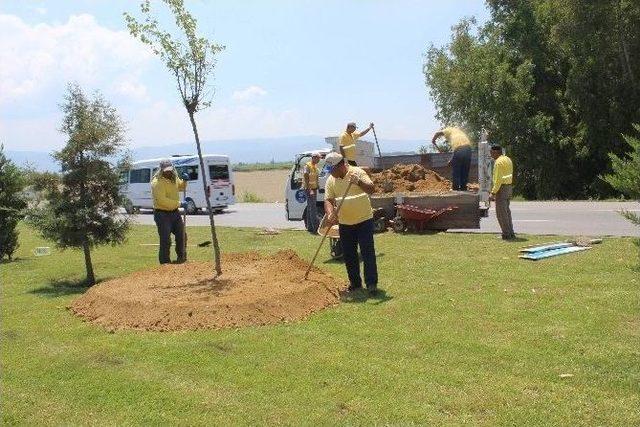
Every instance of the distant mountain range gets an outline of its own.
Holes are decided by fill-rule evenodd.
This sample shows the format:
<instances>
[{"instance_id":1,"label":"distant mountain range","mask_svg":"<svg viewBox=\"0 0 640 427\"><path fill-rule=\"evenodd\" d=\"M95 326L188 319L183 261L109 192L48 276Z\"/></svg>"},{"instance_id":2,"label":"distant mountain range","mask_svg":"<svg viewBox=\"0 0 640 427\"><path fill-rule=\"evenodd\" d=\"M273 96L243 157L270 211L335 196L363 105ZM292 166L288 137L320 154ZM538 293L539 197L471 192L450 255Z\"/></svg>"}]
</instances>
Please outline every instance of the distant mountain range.
<instances>
[{"instance_id":1,"label":"distant mountain range","mask_svg":"<svg viewBox=\"0 0 640 427\"><path fill-rule=\"evenodd\" d=\"M222 154L230 156L232 163L248 163L292 160L295 154L299 152L330 147L325 142L324 137L316 136L296 136L292 137L248 139L207 141L203 142L203 154ZM42 151L28 151L6 150L6 155L19 166L30 165L41 171L57 171L59 168L48 152ZM195 143L179 143L161 146L132 148L133 160L137 160L166 157L177 154L196 154ZM417 151L420 145L426 144L426 140L379 140L382 153L401 152L412 152Z\"/></svg>"}]
</instances>

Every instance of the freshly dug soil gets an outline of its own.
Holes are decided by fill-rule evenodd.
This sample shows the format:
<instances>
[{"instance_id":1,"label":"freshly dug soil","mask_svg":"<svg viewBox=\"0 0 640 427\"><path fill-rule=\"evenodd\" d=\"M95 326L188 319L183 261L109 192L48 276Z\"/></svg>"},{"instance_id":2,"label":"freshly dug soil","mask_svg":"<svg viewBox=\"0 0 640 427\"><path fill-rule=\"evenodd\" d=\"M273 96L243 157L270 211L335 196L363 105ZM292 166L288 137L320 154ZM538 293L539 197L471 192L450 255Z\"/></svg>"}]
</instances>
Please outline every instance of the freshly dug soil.
<instances>
[{"instance_id":1,"label":"freshly dug soil","mask_svg":"<svg viewBox=\"0 0 640 427\"><path fill-rule=\"evenodd\" d=\"M380 172L371 174L371 178L375 185L375 194L395 193L399 192L406 193L411 192L437 194L445 193L451 190L452 186L451 182L437 173L422 166L417 164L411 165L396 165L389 169L384 170Z\"/></svg>"},{"instance_id":2,"label":"freshly dug soil","mask_svg":"<svg viewBox=\"0 0 640 427\"><path fill-rule=\"evenodd\" d=\"M223 255L223 275L214 280L212 264L203 262L191 262L183 264L167 264L95 285L68 307L78 316L111 330L124 329L163 331L224 328L271 324L303 319L315 312L339 302L339 291L347 285L315 267L311 270L308 280L302 280L309 263L301 259L292 250L283 250L272 256L262 256L254 252Z\"/></svg>"}]
</instances>

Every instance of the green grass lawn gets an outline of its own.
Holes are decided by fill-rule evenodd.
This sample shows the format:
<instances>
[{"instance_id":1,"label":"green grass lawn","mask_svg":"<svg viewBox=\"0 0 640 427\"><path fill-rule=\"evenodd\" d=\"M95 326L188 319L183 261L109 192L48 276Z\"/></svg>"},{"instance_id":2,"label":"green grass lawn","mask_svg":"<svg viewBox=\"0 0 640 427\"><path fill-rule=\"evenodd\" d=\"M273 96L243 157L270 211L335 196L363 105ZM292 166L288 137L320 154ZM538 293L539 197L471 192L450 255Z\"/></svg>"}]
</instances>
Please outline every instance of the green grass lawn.
<instances>
[{"instance_id":1,"label":"green grass lawn","mask_svg":"<svg viewBox=\"0 0 640 427\"><path fill-rule=\"evenodd\" d=\"M111 333L75 318L65 307L86 289L74 285L83 278L82 253L53 251L52 256L36 257L30 252L35 246L48 245L23 226L16 262L1 265L1 424L112 424L283 424L296 425L371 424L640 425L640 274L632 268L638 257L630 239L609 239L589 251L537 262L518 260L519 243L504 243L491 235L451 234L398 236L390 232L376 237L381 284L387 298L345 303L298 323L233 330L165 333L121 332ZM138 244L157 241L154 227L137 226L125 246L100 248L94 252L96 274L101 280L156 265L156 248ZM259 236L251 229L220 229L223 251L257 250L267 253L290 247L309 259L319 240L303 232L285 232L277 236ZM321 253L318 264L337 275L345 276L343 265L329 261L326 247ZM207 227L189 229L191 243L207 240ZM191 259L207 259L210 250L191 248ZM549 241L549 237L529 237L527 244Z\"/></svg>"}]
</instances>

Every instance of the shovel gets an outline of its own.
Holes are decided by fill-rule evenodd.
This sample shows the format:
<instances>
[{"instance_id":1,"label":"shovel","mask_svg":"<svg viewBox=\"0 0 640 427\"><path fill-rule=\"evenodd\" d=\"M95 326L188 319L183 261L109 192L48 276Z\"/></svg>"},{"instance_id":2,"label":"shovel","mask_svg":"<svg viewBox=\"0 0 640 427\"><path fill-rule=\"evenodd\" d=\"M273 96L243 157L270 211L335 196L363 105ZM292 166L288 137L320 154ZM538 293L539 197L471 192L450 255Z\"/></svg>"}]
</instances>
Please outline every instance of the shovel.
<instances>
[{"instance_id":1,"label":"shovel","mask_svg":"<svg viewBox=\"0 0 640 427\"><path fill-rule=\"evenodd\" d=\"M324 233L321 241L309 266L304 275L304 280L307 280L310 271L314 263L323 244L327 236L331 229L331 227L327 227ZM335 211L335 215L337 216L348 193L351 187L352 183L350 181L337 207Z\"/></svg>"}]
</instances>

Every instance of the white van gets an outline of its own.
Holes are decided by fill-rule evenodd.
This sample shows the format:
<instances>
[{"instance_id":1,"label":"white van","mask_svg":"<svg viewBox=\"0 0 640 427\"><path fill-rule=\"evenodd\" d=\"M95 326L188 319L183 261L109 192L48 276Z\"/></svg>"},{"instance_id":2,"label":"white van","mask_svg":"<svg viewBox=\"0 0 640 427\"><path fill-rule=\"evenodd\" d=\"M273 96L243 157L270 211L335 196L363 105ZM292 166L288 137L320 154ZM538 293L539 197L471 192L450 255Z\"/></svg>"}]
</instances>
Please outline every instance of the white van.
<instances>
[{"instance_id":1,"label":"white van","mask_svg":"<svg viewBox=\"0 0 640 427\"><path fill-rule=\"evenodd\" d=\"M162 159L151 159L132 162L131 169L121 174L121 192L127 199L124 207L128 214L141 209L153 209L153 201L151 187L151 181L158 169L159 163ZM229 157L224 155L204 155L203 157L211 204L213 210L219 212L235 202L235 187ZM200 174L199 157L192 155L177 155L170 158L179 175L186 173L189 177L185 199L187 203L187 213L194 214L199 210L206 209L206 201Z\"/></svg>"}]
</instances>

